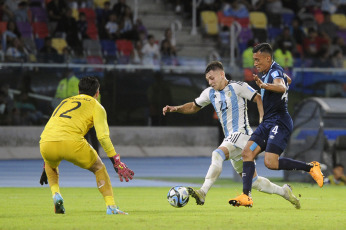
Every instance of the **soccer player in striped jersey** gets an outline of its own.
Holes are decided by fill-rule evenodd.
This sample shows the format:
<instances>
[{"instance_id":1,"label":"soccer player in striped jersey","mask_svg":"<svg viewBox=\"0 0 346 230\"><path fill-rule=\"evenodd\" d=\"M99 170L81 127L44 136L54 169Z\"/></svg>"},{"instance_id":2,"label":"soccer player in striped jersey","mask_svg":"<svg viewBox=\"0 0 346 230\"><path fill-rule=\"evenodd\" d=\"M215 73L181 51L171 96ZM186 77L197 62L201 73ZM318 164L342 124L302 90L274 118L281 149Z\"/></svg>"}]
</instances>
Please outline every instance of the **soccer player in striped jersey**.
<instances>
[{"instance_id":1,"label":"soccer player in striped jersey","mask_svg":"<svg viewBox=\"0 0 346 230\"><path fill-rule=\"evenodd\" d=\"M242 153L243 163L243 193L237 197L228 201L232 206L243 206L252 207L253 201L251 197L252 178L255 173L255 168L254 159L260 152L265 151L265 158L264 162L267 168L274 170L302 170L308 172L318 184L321 188L323 185L323 175L320 168L320 164L315 161L308 163L303 162L284 157L280 157L286 147L293 128L293 122L287 110L287 91L291 80L284 72L282 67L273 60L273 51L269 43L260 43L253 48L253 54L254 64L260 76L254 75L254 79L256 83L261 89L261 95L263 102L264 113L263 120L251 136Z\"/></svg>"},{"instance_id":2,"label":"soccer player in striped jersey","mask_svg":"<svg viewBox=\"0 0 346 230\"><path fill-rule=\"evenodd\" d=\"M206 88L194 102L190 102L179 106L166 106L162 109L164 115L169 112L176 112L184 114L189 114L196 113L207 105L212 104L217 114L224 132L225 138L219 147L212 152L211 164L208 171L203 184L201 188L197 190L189 188L190 195L195 198L198 205L203 205L208 191L218 178L221 173L224 161L230 160L236 172L241 175L243 171L243 162L241 156L242 150L253 132L249 124L247 110L247 100L252 101L257 103L261 123L263 115L263 107L261 97L254 89L244 82L228 81L225 76L224 68L221 62L214 61L209 63L205 71L205 76L210 87ZM257 175L255 172L253 178L253 187L259 191L271 194L277 194L283 197L292 203L296 208L300 208L299 200L294 195L290 186L286 184L281 187L271 182L266 178Z\"/></svg>"},{"instance_id":3,"label":"soccer player in striped jersey","mask_svg":"<svg viewBox=\"0 0 346 230\"><path fill-rule=\"evenodd\" d=\"M120 161L120 155L116 153L109 136L109 130L106 112L102 105L97 100L100 85L96 77L83 77L79 83L79 95L70 97L65 99L57 106L45 127L41 135L40 146L40 151L45 163L45 167L41 177L40 184L47 183L47 177L52 192L55 209L55 213L64 215L65 211L63 204L63 199L60 193L58 166L62 160L66 160L82 168L87 169L95 174L97 186L99 191L103 196L107 207L106 214L128 214L118 209L115 204L111 182L105 166L95 150L88 143L84 137L90 128L95 126L97 137L107 155L112 162L115 170L118 174L121 181L126 180L127 182L133 178L134 173L124 163Z\"/></svg>"}]
</instances>

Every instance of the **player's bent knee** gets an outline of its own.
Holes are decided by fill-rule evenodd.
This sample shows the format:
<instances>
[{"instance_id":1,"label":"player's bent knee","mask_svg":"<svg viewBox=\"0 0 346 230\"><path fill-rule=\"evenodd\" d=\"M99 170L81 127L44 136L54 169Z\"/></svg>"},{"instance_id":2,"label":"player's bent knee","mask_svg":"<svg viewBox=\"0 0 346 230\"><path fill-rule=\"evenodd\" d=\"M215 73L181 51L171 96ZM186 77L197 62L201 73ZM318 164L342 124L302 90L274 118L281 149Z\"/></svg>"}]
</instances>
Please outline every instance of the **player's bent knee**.
<instances>
[{"instance_id":1,"label":"player's bent knee","mask_svg":"<svg viewBox=\"0 0 346 230\"><path fill-rule=\"evenodd\" d=\"M94 173L101 169L104 165L102 161L98 156L97 159L95 162L88 170Z\"/></svg>"},{"instance_id":2,"label":"player's bent knee","mask_svg":"<svg viewBox=\"0 0 346 230\"><path fill-rule=\"evenodd\" d=\"M265 157L264 162L265 166L269 169L273 170L277 170L278 168L278 162L275 162L275 160L268 158L270 159L266 158Z\"/></svg>"},{"instance_id":3,"label":"player's bent knee","mask_svg":"<svg viewBox=\"0 0 346 230\"><path fill-rule=\"evenodd\" d=\"M241 154L244 161L252 161L254 159L253 154L253 152L249 149L244 149Z\"/></svg>"}]
</instances>

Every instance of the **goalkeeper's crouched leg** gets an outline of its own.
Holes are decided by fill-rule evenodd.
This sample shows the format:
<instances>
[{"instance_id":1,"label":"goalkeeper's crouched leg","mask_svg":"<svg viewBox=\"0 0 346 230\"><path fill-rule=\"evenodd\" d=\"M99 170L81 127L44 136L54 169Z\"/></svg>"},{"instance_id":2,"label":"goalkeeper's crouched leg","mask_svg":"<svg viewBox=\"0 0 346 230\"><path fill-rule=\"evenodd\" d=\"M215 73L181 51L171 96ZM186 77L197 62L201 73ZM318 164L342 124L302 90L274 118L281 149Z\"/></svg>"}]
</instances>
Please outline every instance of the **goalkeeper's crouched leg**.
<instances>
[{"instance_id":1,"label":"goalkeeper's crouched leg","mask_svg":"<svg viewBox=\"0 0 346 230\"><path fill-rule=\"evenodd\" d=\"M110 179L105 166L103 163L101 168L95 172L94 173L96 177L96 181L98 189L103 196L106 203L106 206L113 205L115 205L113 194L113 192Z\"/></svg>"}]
</instances>

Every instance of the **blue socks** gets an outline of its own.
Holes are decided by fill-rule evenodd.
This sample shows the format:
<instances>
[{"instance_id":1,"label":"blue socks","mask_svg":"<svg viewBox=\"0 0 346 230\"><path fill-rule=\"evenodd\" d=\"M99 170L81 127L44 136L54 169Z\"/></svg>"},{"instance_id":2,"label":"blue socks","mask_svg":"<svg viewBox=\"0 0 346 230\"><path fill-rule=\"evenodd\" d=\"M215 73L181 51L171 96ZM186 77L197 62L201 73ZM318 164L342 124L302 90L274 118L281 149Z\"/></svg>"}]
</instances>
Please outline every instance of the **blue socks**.
<instances>
[{"instance_id":1,"label":"blue socks","mask_svg":"<svg viewBox=\"0 0 346 230\"><path fill-rule=\"evenodd\" d=\"M255 170L255 165L253 161L244 161L243 164L243 171L242 175L243 185L243 193L247 195L251 192L252 182L253 177Z\"/></svg>"},{"instance_id":2,"label":"blue socks","mask_svg":"<svg viewBox=\"0 0 346 230\"><path fill-rule=\"evenodd\" d=\"M283 158L279 158L279 163L278 170L303 170L307 172L309 172L312 166L304 162L282 157Z\"/></svg>"}]
</instances>

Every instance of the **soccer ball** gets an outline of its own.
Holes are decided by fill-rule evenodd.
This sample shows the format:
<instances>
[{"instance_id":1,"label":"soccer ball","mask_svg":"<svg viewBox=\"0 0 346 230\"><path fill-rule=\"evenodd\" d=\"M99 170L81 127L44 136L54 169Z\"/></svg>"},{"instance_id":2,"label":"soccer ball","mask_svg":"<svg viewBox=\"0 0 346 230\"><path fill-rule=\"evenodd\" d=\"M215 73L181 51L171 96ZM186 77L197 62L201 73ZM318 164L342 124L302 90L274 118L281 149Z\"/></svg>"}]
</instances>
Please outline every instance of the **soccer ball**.
<instances>
[{"instance_id":1,"label":"soccer ball","mask_svg":"<svg viewBox=\"0 0 346 230\"><path fill-rule=\"evenodd\" d=\"M186 187L180 186L175 186L170 189L167 195L167 199L171 206L178 208L184 207L188 202L189 200L189 193Z\"/></svg>"}]
</instances>

